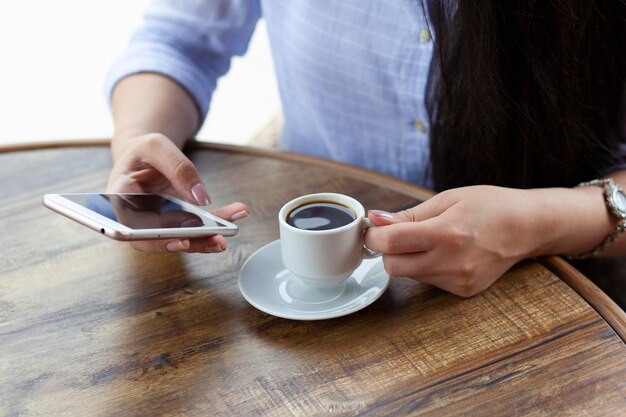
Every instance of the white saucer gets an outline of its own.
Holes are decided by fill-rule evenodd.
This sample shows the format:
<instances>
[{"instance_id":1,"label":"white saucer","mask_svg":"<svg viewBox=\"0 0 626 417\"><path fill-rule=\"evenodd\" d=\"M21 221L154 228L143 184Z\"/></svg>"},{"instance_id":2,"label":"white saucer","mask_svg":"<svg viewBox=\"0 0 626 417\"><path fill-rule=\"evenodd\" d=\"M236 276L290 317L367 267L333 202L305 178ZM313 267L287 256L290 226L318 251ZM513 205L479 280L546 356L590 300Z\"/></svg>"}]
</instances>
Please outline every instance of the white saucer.
<instances>
[{"instance_id":1,"label":"white saucer","mask_svg":"<svg viewBox=\"0 0 626 417\"><path fill-rule=\"evenodd\" d=\"M297 320L321 320L343 316L360 310L377 300L388 287L390 279L383 266L382 258L366 259L345 283L329 289L314 288L303 283L283 267L280 242L276 240L257 250L244 263L239 274L239 287L243 296L251 305L264 312L279 317Z\"/></svg>"}]
</instances>

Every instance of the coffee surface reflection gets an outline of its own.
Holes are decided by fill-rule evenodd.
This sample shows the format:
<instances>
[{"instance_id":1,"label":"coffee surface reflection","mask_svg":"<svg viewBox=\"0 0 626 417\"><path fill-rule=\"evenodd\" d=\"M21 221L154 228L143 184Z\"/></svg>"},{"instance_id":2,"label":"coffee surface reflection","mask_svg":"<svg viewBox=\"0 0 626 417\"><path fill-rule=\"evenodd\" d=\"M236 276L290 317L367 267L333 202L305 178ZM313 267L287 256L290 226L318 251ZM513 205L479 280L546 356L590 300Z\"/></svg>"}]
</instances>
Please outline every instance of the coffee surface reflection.
<instances>
[{"instance_id":1,"label":"coffee surface reflection","mask_svg":"<svg viewBox=\"0 0 626 417\"><path fill-rule=\"evenodd\" d=\"M288 224L299 229L316 231L319 230L329 230L338 228L352 223L357 218L355 213L351 208L336 203L320 201L318 202L306 203L292 210L287 216L286 220Z\"/></svg>"}]
</instances>

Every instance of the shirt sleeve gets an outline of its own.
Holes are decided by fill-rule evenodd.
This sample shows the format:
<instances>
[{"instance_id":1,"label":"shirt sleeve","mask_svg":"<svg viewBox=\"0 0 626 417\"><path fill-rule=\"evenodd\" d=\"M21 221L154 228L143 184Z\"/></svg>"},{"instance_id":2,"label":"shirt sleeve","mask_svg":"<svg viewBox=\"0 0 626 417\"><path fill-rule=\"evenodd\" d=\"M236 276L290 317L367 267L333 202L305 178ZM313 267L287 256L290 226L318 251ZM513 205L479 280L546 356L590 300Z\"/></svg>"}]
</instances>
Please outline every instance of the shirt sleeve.
<instances>
[{"instance_id":1,"label":"shirt sleeve","mask_svg":"<svg viewBox=\"0 0 626 417\"><path fill-rule=\"evenodd\" d=\"M246 51L255 26L261 14L259 0L152 0L144 16L143 23L133 36L127 48L115 61L107 76L105 83L105 93L109 102L115 85L123 78L134 73L147 72L156 72L172 78L190 93L194 99L203 117L207 114L212 94L216 86L218 78L228 71L231 58L236 55L243 55Z\"/></svg>"}]
</instances>

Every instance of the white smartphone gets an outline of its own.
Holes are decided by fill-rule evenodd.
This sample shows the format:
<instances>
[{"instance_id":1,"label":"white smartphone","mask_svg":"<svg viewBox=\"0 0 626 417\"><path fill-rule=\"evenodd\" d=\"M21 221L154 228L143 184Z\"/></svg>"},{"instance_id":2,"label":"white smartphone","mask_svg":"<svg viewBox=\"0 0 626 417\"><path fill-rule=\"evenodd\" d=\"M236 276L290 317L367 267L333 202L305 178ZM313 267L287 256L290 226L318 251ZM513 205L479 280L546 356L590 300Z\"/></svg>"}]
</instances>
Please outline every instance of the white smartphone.
<instances>
[{"instance_id":1,"label":"white smartphone","mask_svg":"<svg viewBox=\"0 0 626 417\"><path fill-rule=\"evenodd\" d=\"M238 231L238 226L214 215L201 208L172 197L155 194L126 193L110 194L87 193L71 193L66 194L48 194L43 197L43 204L48 208L113 239L125 241L176 238L196 238L207 237L218 234L225 236L235 236Z\"/></svg>"}]
</instances>

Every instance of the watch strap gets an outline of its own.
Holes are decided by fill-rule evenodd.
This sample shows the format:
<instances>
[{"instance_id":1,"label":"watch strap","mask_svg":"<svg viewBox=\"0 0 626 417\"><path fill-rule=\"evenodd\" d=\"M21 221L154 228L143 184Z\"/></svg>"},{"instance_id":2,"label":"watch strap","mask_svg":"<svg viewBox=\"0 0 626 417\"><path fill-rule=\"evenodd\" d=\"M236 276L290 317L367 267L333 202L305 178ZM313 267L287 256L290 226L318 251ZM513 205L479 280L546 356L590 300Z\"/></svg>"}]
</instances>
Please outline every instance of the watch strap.
<instances>
[{"instance_id":1,"label":"watch strap","mask_svg":"<svg viewBox=\"0 0 626 417\"><path fill-rule=\"evenodd\" d=\"M581 254L565 256L569 259L584 259L594 257L602 252L618 239L619 235L625 231L626 231L626 218L619 215L619 209L615 207L611 197L612 191L616 188L621 191L621 188L610 178L601 178L579 184L575 187L594 186L600 186L604 187L604 193L605 203L611 214L621 220L619 222L615 227L607 236L604 241L590 251Z\"/></svg>"}]
</instances>

